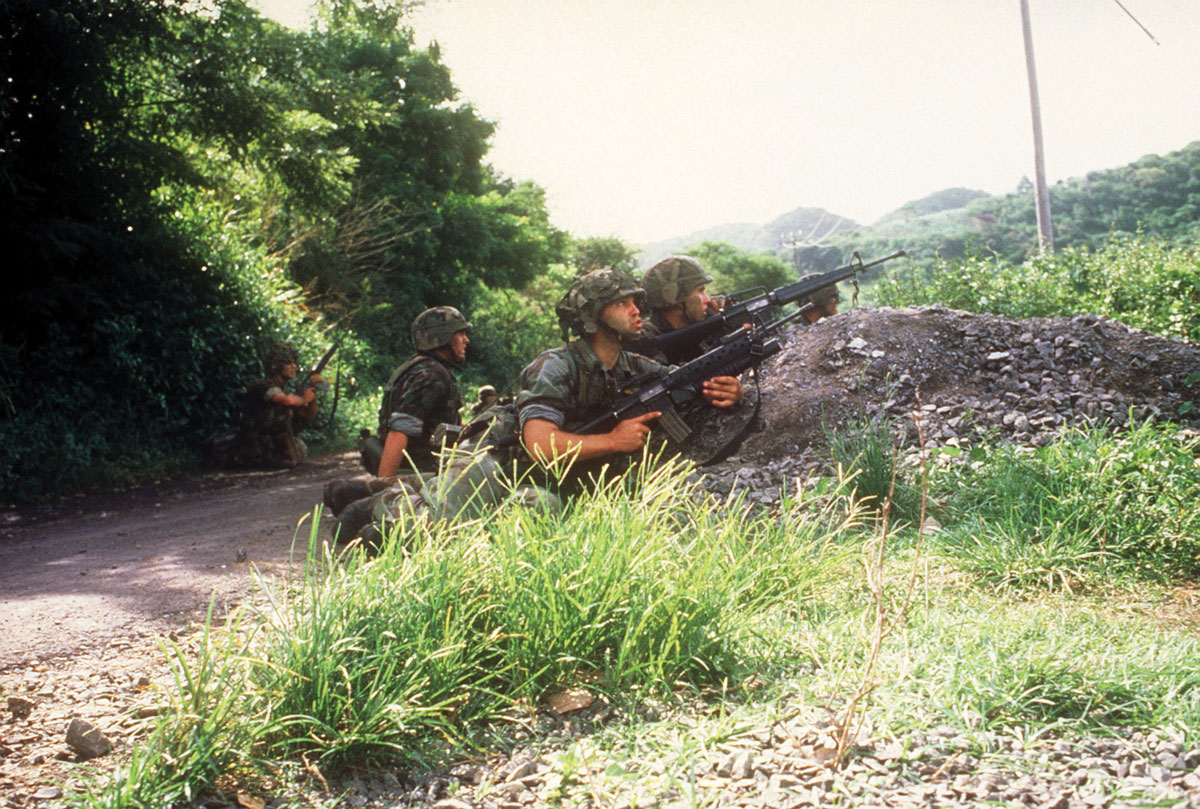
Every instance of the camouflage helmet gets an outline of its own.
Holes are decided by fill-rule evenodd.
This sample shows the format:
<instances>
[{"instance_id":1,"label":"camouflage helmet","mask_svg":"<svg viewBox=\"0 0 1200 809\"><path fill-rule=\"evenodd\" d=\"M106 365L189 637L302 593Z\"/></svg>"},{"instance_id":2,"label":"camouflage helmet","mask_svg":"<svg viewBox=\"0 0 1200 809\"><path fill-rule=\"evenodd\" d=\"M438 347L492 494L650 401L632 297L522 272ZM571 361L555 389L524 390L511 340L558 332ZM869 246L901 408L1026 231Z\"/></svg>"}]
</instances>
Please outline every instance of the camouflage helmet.
<instances>
[{"instance_id":1,"label":"camouflage helmet","mask_svg":"<svg viewBox=\"0 0 1200 809\"><path fill-rule=\"evenodd\" d=\"M564 296L556 306L556 313L565 339L569 339L571 331L580 336L594 333L598 330L600 313L605 306L628 295L634 295L636 304L641 308L645 298L645 292L635 279L625 271L606 267L593 270L577 278Z\"/></svg>"},{"instance_id":2,"label":"camouflage helmet","mask_svg":"<svg viewBox=\"0 0 1200 809\"><path fill-rule=\"evenodd\" d=\"M299 351L292 342L276 342L265 352L263 361L265 370L268 375L275 375L284 365L297 362L299 357Z\"/></svg>"},{"instance_id":3,"label":"camouflage helmet","mask_svg":"<svg viewBox=\"0 0 1200 809\"><path fill-rule=\"evenodd\" d=\"M836 302L840 300L840 295L838 290L836 284L831 284L796 302L802 306L811 301L817 307L823 306L831 302ZM799 281L806 281L820 276L820 273L809 273L799 278Z\"/></svg>"},{"instance_id":4,"label":"camouflage helmet","mask_svg":"<svg viewBox=\"0 0 1200 809\"><path fill-rule=\"evenodd\" d=\"M412 324L412 339L418 350L429 351L448 345L453 335L460 331L468 331L473 327L456 308L445 306L429 308L417 315Z\"/></svg>"},{"instance_id":5,"label":"camouflage helmet","mask_svg":"<svg viewBox=\"0 0 1200 809\"><path fill-rule=\"evenodd\" d=\"M663 309L680 303L699 286L710 283L714 280L696 259L688 256L672 256L656 263L645 273L642 282L646 292L647 303L653 309Z\"/></svg>"}]
</instances>

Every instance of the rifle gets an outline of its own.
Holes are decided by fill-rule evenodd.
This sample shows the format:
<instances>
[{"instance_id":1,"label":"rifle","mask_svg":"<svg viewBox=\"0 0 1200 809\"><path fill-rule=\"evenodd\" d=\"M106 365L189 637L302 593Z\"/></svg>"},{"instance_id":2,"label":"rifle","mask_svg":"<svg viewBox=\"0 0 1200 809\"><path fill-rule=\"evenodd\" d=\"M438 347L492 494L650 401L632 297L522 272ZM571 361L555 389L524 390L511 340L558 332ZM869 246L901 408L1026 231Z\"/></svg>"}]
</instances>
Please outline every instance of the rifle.
<instances>
[{"instance_id":1,"label":"rifle","mask_svg":"<svg viewBox=\"0 0 1200 809\"><path fill-rule=\"evenodd\" d=\"M793 313L771 322L738 329L722 339L721 344L663 376L651 373L633 379L628 386L637 388L616 401L609 411L570 431L581 434L597 433L610 429L623 420L654 411L662 411L659 422L674 441L681 444L692 432L676 411L676 406L700 396L702 382L716 376L735 376L748 368L756 366L782 349L782 340L776 333L784 326L796 320L814 306L810 302Z\"/></svg>"},{"instance_id":2,"label":"rifle","mask_svg":"<svg viewBox=\"0 0 1200 809\"><path fill-rule=\"evenodd\" d=\"M654 338L655 348L665 356L669 362L676 363L688 356L700 343L714 336L730 334L748 323L761 325L766 323L772 307L789 304L873 267L907 254L902 250L864 265L857 251L849 264L814 277L787 285L730 303L734 296L727 296L727 305L723 311L686 326L661 334ZM736 294L739 298L744 292Z\"/></svg>"},{"instance_id":3,"label":"rifle","mask_svg":"<svg viewBox=\"0 0 1200 809\"><path fill-rule=\"evenodd\" d=\"M312 388L323 391L329 391L330 387L328 383L323 381L319 382L314 382L313 377L319 374L332 358L340 346L341 340L339 337L328 349L308 373L300 387L301 396L307 389Z\"/></svg>"}]
</instances>

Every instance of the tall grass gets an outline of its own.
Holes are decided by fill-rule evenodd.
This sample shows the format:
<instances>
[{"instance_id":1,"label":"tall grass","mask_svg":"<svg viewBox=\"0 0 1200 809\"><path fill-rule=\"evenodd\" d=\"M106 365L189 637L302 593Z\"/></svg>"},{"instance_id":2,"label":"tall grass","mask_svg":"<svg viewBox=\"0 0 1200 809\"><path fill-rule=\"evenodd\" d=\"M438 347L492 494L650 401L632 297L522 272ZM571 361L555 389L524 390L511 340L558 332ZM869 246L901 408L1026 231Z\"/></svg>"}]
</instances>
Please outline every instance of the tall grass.
<instances>
[{"instance_id":1,"label":"tall grass","mask_svg":"<svg viewBox=\"0 0 1200 809\"><path fill-rule=\"evenodd\" d=\"M945 531L938 535L941 546L985 582L998 585L1042 585L1068 588L1103 576L1122 575L1161 581L1200 574L1200 467L1195 462L1200 439L1183 435L1173 425L1134 422L1121 433L1105 427L1076 426L1063 432L1058 441L1033 451L1002 444L991 449L985 461L954 466L937 480L938 495L945 501L948 517Z\"/></svg>"},{"instance_id":2,"label":"tall grass","mask_svg":"<svg viewBox=\"0 0 1200 809\"><path fill-rule=\"evenodd\" d=\"M912 524L920 518L922 500L920 488L914 482L911 469L904 468L894 434L896 421L881 415L858 418L836 429L825 428L825 436L832 462L853 484L864 508L881 514L886 503L891 521Z\"/></svg>"},{"instance_id":3,"label":"tall grass","mask_svg":"<svg viewBox=\"0 0 1200 809\"><path fill-rule=\"evenodd\" d=\"M166 692L166 700L143 740L133 748L127 759L110 773L86 772L82 791L66 796L72 805L94 809L119 809L161 807L191 801L224 776L244 776L259 770L259 762L250 756L254 740L264 732L263 717L251 709L246 698L245 634L236 614L221 633L214 629L211 605L203 629L192 641L190 650L177 642L163 643L174 680L174 688Z\"/></svg>"},{"instance_id":4,"label":"tall grass","mask_svg":"<svg viewBox=\"0 0 1200 809\"><path fill-rule=\"evenodd\" d=\"M506 504L482 519L453 524L403 513L377 554L352 549L335 554L321 544L314 520L308 539L308 562L298 581L264 585L265 606L247 617L223 647L208 643L194 662L179 656L178 698L128 766L103 789L93 789L77 800L80 806L161 805L212 786L223 775L271 770L271 762L303 760L332 773L352 763L387 761L411 765L443 760L519 701L537 701L561 686L580 685L613 693L665 694L682 682L699 685L744 677L762 646L759 613L778 608L793 611L836 576L843 559L835 543L857 519L846 491L816 499L798 490L780 515L752 514L742 503L706 501L684 465L667 462L639 466L639 471L581 496L562 511Z\"/></svg>"}]
</instances>

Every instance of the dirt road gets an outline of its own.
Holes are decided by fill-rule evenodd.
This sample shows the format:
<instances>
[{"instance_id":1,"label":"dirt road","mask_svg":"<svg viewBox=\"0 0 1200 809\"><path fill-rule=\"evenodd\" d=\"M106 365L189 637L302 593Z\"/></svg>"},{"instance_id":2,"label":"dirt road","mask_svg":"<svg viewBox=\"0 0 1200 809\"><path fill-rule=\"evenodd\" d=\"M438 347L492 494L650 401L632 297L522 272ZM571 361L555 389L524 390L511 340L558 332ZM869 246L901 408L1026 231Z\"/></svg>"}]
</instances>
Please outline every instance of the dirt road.
<instances>
[{"instance_id":1,"label":"dirt road","mask_svg":"<svg viewBox=\"0 0 1200 809\"><path fill-rule=\"evenodd\" d=\"M205 609L213 597L220 612L245 597L252 587L252 569L274 574L285 570L290 561L302 562L308 533L308 516L321 500L324 482L332 477L359 473L355 453L315 458L297 470L193 475L128 492L81 497L40 509L11 509L0 516L0 670L97 648L117 638L175 630ZM298 537L294 561L293 538Z\"/></svg>"}]
</instances>

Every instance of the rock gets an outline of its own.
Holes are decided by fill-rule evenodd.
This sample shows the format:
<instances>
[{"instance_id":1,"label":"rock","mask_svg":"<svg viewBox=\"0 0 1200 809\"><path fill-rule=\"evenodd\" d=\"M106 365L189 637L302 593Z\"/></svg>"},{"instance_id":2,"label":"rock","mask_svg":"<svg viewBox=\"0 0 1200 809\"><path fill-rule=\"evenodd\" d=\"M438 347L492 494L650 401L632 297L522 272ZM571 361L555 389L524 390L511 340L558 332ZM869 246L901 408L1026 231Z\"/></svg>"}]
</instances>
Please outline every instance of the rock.
<instances>
[{"instance_id":1,"label":"rock","mask_svg":"<svg viewBox=\"0 0 1200 809\"><path fill-rule=\"evenodd\" d=\"M67 744L77 755L82 760L92 759L108 754L112 749L112 744L106 736L90 723L77 717L71 720L66 729L65 735Z\"/></svg>"},{"instance_id":2,"label":"rock","mask_svg":"<svg viewBox=\"0 0 1200 809\"><path fill-rule=\"evenodd\" d=\"M7 699L7 706L9 711L14 718L18 720L28 718L36 704L34 701L18 696L9 696Z\"/></svg>"}]
</instances>

